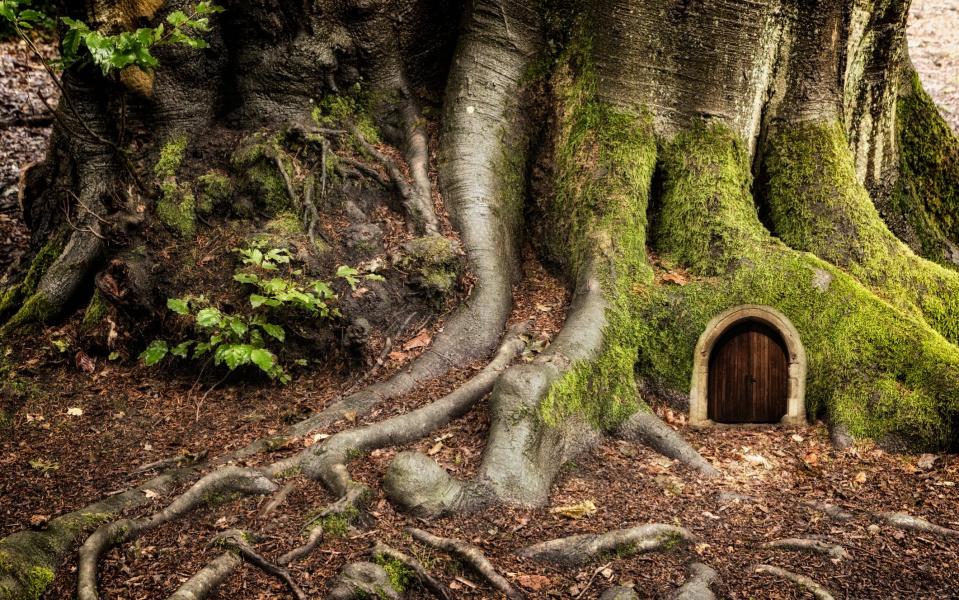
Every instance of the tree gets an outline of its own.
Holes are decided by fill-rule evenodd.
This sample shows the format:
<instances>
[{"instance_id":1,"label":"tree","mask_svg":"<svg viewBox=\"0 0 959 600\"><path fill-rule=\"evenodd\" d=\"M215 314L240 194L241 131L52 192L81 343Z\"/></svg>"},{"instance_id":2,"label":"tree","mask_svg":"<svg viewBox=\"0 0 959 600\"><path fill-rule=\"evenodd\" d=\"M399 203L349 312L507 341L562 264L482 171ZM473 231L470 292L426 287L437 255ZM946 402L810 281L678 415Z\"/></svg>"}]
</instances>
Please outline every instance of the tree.
<instances>
[{"instance_id":1,"label":"tree","mask_svg":"<svg viewBox=\"0 0 959 600\"><path fill-rule=\"evenodd\" d=\"M506 368L521 345L510 331L489 366L448 398L407 416L346 432L287 460L248 469L212 467L167 510L147 519L114 521L112 515L141 501L142 493L123 494L57 520L45 532L23 532L0 541L10 559L1 585L17 598L41 590L72 541L99 525L80 550L80 598L96 598L96 560L107 549L192 508L213 492L273 493L277 475L293 467L322 482L342 499L324 510L324 519L351 518L363 509L367 490L345 468L354 453L423 436L492 389L490 437L480 472L470 481L457 481L425 455L403 453L394 460L384 485L393 502L424 517L509 503L541 504L560 465L603 433L639 438L709 474L713 468L650 413L636 385L681 392L688 389L696 340L711 317L735 305L765 303L793 321L808 352L807 412L828 421L837 444L868 437L893 447L955 449L959 433L959 144L921 86L909 60L904 37L909 1L810 0L689 2L618 0L584 2L377 0L260 3L232 0L210 18L204 44L156 46L156 67L134 61L106 74L88 59L67 67L49 154L23 176L21 200L36 256L10 283L0 304L5 336L16 336L32 323L64 318L79 305L105 303L134 315L156 314L155 299L178 268L157 257L172 238L186 245L205 227L256 227L248 213L299 212L304 233L315 238L317 176L362 172L394 188L419 239L442 244L429 169L437 168L441 195L461 238L476 285L423 356L399 375L348 396L331 408L291 428L287 436L305 436L350 411L358 413L496 349L506 326L520 245L526 240L568 280L574 296L563 330L534 361ZM62 13L110 36L193 8L176 1L97 3L93 10L70 3ZM194 584L207 593L220 573L236 567L227 556ZM236 208L230 188L253 188L262 205ZM162 475L153 487L196 478L199 468ZM438 157L432 161L426 143L431 122L440 128ZM377 131L402 154L402 162L376 148ZM441 97L442 113L424 116L421 105ZM265 440L243 451L249 456L270 447Z\"/></svg>"}]
</instances>

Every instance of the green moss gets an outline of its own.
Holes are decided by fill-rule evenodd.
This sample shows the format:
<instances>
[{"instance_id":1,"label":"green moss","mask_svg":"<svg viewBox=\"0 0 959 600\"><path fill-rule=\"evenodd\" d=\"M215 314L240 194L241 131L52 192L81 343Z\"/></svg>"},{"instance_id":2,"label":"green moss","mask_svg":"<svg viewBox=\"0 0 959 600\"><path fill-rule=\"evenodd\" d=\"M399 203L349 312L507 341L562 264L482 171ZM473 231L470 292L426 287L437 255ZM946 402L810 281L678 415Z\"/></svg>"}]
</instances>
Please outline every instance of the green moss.
<instances>
[{"instance_id":1,"label":"green moss","mask_svg":"<svg viewBox=\"0 0 959 600\"><path fill-rule=\"evenodd\" d=\"M98 325L108 312L109 306L100 290L95 290L86 308L82 322L82 329L89 330Z\"/></svg>"},{"instance_id":2,"label":"green moss","mask_svg":"<svg viewBox=\"0 0 959 600\"><path fill-rule=\"evenodd\" d=\"M554 82L562 103L561 118L555 141L556 187L551 204L545 207L545 251L565 266L572 280L588 270L605 283L607 308L604 347L597 358L575 364L550 390L539 409L546 424L558 425L571 415L581 415L597 427L610 428L638 409L634 370L639 342L633 322L641 305L632 289L652 282L652 272L645 255L647 205L656 157L656 147L649 116L621 111L596 100L595 84L586 49L580 50L578 74L565 65L559 69Z\"/></svg>"},{"instance_id":3,"label":"green moss","mask_svg":"<svg viewBox=\"0 0 959 600\"><path fill-rule=\"evenodd\" d=\"M181 237L187 238L194 237L196 230L196 203L194 195L189 188L178 185L172 178L161 184L162 197L156 207L156 213L161 222Z\"/></svg>"},{"instance_id":4,"label":"green moss","mask_svg":"<svg viewBox=\"0 0 959 600\"><path fill-rule=\"evenodd\" d=\"M325 514L312 518L307 521L307 528L318 525L322 528L326 536L337 538L346 536L350 527L360 516L359 510L351 506L341 511Z\"/></svg>"},{"instance_id":5,"label":"green moss","mask_svg":"<svg viewBox=\"0 0 959 600\"><path fill-rule=\"evenodd\" d=\"M322 98L314 108L312 115L315 122L321 127L334 128L346 127L350 124L354 124L369 144L378 144L381 140L380 134L370 114L369 107L374 104L383 102L386 98L374 97L366 92L358 85L352 89L350 94L330 94ZM363 152L362 148L357 147L359 151Z\"/></svg>"},{"instance_id":6,"label":"green moss","mask_svg":"<svg viewBox=\"0 0 959 600\"><path fill-rule=\"evenodd\" d=\"M197 200L197 209L200 214L207 215L211 213L217 205L226 203L233 194L233 184L231 178L221 171L210 171L197 178L195 183Z\"/></svg>"},{"instance_id":7,"label":"green moss","mask_svg":"<svg viewBox=\"0 0 959 600\"><path fill-rule=\"evenodd\" d=\"M455 242L442 236L426 236L411 240L403 244L401 251L393 262L399 268L412 273L413 283L429 296L438 299L443 299L455 289L461 265L459 248Z\"/></svg>"},{"instance_id":8,"label":"green moss","mask_svg":"<svg viewBox=\"0 0 959 600\"><path fill-rule=\"evenodd\" d=\"M923 318L934 328L953 342L959 341L959 273L918 257L888 229L873 204L866 189L857 181L852 154L848 149L843 128L838 122L805 122L779 125L770 139L765 157L765 190L774 232L792 248L811 252L848 272L878 295L904 312Z\"/></svg>"},{"instance_id":9,"label":"green moss","mask_svg":"<svg viewBox=\"0 0 959 600\"><path fill-rule=\"evenodd\" d=\"M31 262L29 269L21 282L5 290L0 298L0 319L4 319L21 308L23 301L31 296L35 292L38 285L43 276L58 257L62 254L68 236L65 230L60 230L51 237L38 252Z\"/></svg>"},{"instance_id":10,"label":"green moss","mask_svg":"<svg viewBox=\"0 0 959 600\"><path fill-rule=\"evenodd\" d=\"M4 337L14 330L22 326L30 324L46 322L54 316L54 307L43 292L36 292L26 300L20 308L6 323L0 330L0 338Z\"/></svg>"},{"instance_id":11,"label":"green moss","mask_svg":"<svg viewBox=\"0 0 959 600\"><path fill-rule=\"evenodd\" d=\"M187 144L187 138L182 136L174 139L167 143L161 150L160 155L154 169L154 174L158 180L162 180L175 177L177 172L183 161Z\"/></svg>"},{"instance_id":12,"label":"green moss","mask_svg":"<svg viewBox=\"0 0 959 600\"><path fill-rule=\"evenodd\" d=\"M806 405L810 416L828 416L833 422L846 426L852 435L930 449L947 447L956 437L959 420L959 351L919 317L878 297L844 271L812 255L792 250L767 233L755 213L745 148L731 131L713 124L678 135L661 151L662 197L657 219L656 249L664 256L693 263L692 281L682 286L657 286L636 291L647 300L635 325L640 339L638 373L671 389L686 390L691 379L694 348L701 333L714 316L732 307L744 304L768 305L784 313L796 327L808 358ZM711 234L715 246L703 247L695 232ZM734 253L724 246L734 244Z\"/></svg>"},{"instance_id":13,"label":"green moss","mask_svg":"<svg viewBox=\"0 0 959 600\"><path fill-rule=\"evenodd\" d=\"M946 243L959 244L959 140L940 114L934 102L923 89L917 74L912 74L911 89L900 95L897 110L897 134L900 157L900 178L892 200L892 210L908 222L917 238L912 246L925 257L945 263L944 250Z\"/></svg>"},{"instance_id":14,"label":"green moss","mask_svg":"<svg viewBox=\"0 0 959 600\"><path fill-rule=\"evenodd\" d=\"M49 523L45 530L23 532L17 533L0 540L0 600L34 600L40 598L55 578L55 570L63 554L69 550L78 536L89 531L108 520L112 516L101 513L77 513L63 516Z\"/></svg>"},{"instance_id":15,"label":"green moss","mask_svg":"<svg viewBox=\"0 0 959 600\"><path fill-rule=\"evenodd\" d=\"M373 557L375 563L383 567L388 576L391 587L397 592L401 593L407 590L412 583L417 579L416 573L400 561L391 557L377 554Z\"/></svg>"},{"instance_id":16,"label":"green moss","mask_svg":"<svg viewBox=\"0 0 959 600\"><path fill-rule=\"evenodd\" d=\"M303 226L297 214L290 212L282 212L266 223L265 227L266 231L279 235L288 236L298 235L303 233Z\"/></svg>"}]
</instances>

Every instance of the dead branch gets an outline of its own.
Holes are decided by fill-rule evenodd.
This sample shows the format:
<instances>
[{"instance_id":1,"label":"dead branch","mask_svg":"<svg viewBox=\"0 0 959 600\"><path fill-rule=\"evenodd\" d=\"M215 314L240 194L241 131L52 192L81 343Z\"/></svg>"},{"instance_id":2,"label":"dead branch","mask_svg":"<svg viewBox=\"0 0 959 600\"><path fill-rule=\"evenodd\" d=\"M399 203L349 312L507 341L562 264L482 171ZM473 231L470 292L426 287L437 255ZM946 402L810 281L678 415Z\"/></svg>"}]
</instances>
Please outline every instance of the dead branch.
<instances>
[{"instance_id":1,"label":"dead branch","mask_svg":"<svg viewBox=\"0 0 959 600\"><path fill-rule=\"evenodd\" d=\"M247 536L244 532L237 530L230 530L220 535L218 542L223 546L231 549L241 556L244 560L268 574L278 579L287 585L297 600L307 600L307 596L298 585L286 568L272 563L256 552L246 541Z\"/></svg>"}]
</instances>

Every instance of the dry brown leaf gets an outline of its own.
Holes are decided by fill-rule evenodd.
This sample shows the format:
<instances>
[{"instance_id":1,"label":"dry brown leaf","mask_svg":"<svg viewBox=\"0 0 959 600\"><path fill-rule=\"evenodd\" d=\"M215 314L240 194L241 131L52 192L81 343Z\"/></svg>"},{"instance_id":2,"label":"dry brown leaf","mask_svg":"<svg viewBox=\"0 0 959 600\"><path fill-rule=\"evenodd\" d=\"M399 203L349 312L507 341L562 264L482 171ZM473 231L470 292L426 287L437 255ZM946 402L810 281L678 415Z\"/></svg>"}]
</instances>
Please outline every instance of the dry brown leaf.
<instances>
[{"instance_id":1,"label":"dry brown leaf","mask_svg":"<svg viewBox=\"0 0 959 600\"><path fill-rule=\"evenodd\" d=\"M551 581L548 577L534 574L519 574L516 578L517 583L522 587L534 591L538 591L547 586L550 585Z\"/></svg>"},{"instance_id":2,"label":"dry brown leaf","mask_svg":"<svg viewBox=\"0 0 959 600\"><path fill-rule=\"evenodd\" d=\"M673 272L669 272L662 276L662 280L667 283L670 283L682 286L686 285L689 282L687 278L681 274Z\"/></svg>"},{"instance_id":3,"label":"dry brown leaf","mask_svg":"<svg viewBox=\"0 0 959 600\"><path fill-rule=\"evenodd\" d=\"M75 356L75 360L77 368L87 373L93 373L96 367L96 363L94 359L82 351L78 351Z\"/></svg>"},{"instance_id":4,"label":"dry brown leaf","mask_svg":"<svg viewBox=\"0 0 959 600\"><path fill-rule=\"evenodd\" d=\"M427 451L427 455L433 456L440 452L445 445L441 442L437 442Z\"/></svg>"},{"instance_id":5,"label":"dry brown leaf","mask_svg":"<svg viewBox=\"0 0 959 600\"><path fill-rule=\"evenodd\" d=\"M409 351L412 350L425 347L429 345L431 341L431 336L427 330L423 329L413 338L403 345L403 350Z\"/></svg>"}]
</instances>

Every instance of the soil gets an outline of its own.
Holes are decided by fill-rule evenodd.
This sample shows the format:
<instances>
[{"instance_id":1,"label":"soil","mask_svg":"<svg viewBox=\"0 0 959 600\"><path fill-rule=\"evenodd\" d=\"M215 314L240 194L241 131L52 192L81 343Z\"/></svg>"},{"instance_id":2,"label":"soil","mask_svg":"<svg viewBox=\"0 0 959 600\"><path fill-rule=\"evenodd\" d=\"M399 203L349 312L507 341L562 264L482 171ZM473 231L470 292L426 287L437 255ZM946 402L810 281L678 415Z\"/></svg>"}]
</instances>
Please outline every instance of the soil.
<instances>
[{"instance_id":1,"label":"soil","mask_svg":"<svg viewBox=\"0 0 959 600\"><path fill-rule=\"evenodd\" d=\"M704 479L641 446L609 440L565 467L553 486L548 507L536 509L507 508L423 523L395 511L378 490L368 522L324 543L290 570L311 597L322 597L344 564L365 558L376 539L415 555L461 598L498 597L478 575L449 557L416 544L402 530L412 525L477 544L507 578L533 598L595 598L613 584L632 586L641 598L659 598L684 581L686 562L701 559L721 573L720 598L803 598L809 595L790 583L753 572L756 564L770 563L813 578L841 598L959 598L959 548L955 539L900 531L877 519L877 512L903 511L946 527L959 528L959 456L893 455L863 443L844 451L833 450L821 423L795 429L776 427L691 429L681 414L660 406L657 411L723 473L718 479ZM372 368L379 379L403 367L422 350L408 343L421 335L432 336L442 322L431 322L391 339L382 365L359 368L334 359L298 375L289 386L275 386L254 380L229 381L213 387L218 378L187 371L147 369L131 361L96 358L91 366L77 356L75 323L48 329L18 347L11 377L17 385L4 387L3 408L13 409L13 423L0 433L0 537L33 526L149 478L136 467L187 452L221 456L325 406ZM132 599L165 597L219 552L208 544L219 531L241 526L264 534L256 549L271 558L298 544L309 514L333 499L318 484L293 476L294 489L285 504L265 521L256 516L265 499L251 498L202 509L109 553L101 567L101 597ZM610 556L583 569L559 569L518 558L517 550L539 541L584 532L597 532L649 522L665 522L685 526L697 537L694 544L662 554ZM406 448L429 453L457 477L469 477L479 464L488 422L485 402L464 417L409 447L380 450L351 464L354 476L377 490L392 456ZM47 134L41 127L12 127L0 131L0 268L25 250L26 234L16 217L14 185L18 167L40 157ZM569 295L528 251L511 321L531 320L534 338L547 344L561 325ZM14 115L43 114L27 90L52 94L22 47L0 44L0 122ZM482 365L467 365L375 410L363 419L378 420L410 410L446 394ZM246 600L290 597L284 587L251 567L243 567L213 597ZM787 537L814 537L843 545L851 557L838 563L819 556L762 549L764 542ZM76 557L70 556L45 598L71 598L76 581ZM954 89L926 84L956 123L959 101ZM931 48L932 35L954 36L959 26L944 31L914 23L915 48ZM959 14L941 1L916 1L917 16ZM590 500L596 513L575 520L550 511ZM836 521L811 506L825 501L852 513L849 520ZM160 495L142 515L167 505L172 497ZM914 48L913 56L922 71L931 65ZM286 446L269 455L271 460L298 450ZM356 425L343 419L326 434ZM427 593L415 588L410 597L427 599Z\"/></svg>"},{"instance_id":2,"label":"soil","mask_svg":"<svg viewBox=\"0 0 959 600\"><path fill-rule=\"evenodd\" d=\"M939 106L944 116L955 131L959 131L959 6L952 0L913 0L910 15L908 34L910 56L918 71L924 87Z\"/></svg>"}]
</instances>

